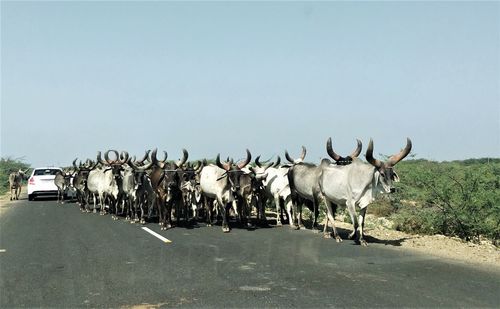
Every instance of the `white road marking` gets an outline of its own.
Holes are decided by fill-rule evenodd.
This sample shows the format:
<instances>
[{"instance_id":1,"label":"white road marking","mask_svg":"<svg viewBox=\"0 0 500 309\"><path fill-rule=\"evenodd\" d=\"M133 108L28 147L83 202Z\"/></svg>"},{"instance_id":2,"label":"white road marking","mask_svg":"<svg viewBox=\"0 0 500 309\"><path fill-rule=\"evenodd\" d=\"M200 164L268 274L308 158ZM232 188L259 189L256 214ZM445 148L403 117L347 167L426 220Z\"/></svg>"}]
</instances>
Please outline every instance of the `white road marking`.
<instances>
[{"instance_id":1,"label":"white road marking","mask_svg":"<svg viewBox=\"0 0 500 309\"><path fill-rule=\"evenodd\" d=\"M6 249L0 249L0 253L5 253L6 251Z\"/></svg>"},{"instance_id":2,"label":"white road marking","mask_svg":"<svg viewBox=\"0 0 500 309\"><path fill-rule=\"evenodd\" d=\"M146 227L142 227L142 229L154 236L166 243L170 243L173 241L170 241L170 240L155 232Z\"/></svg>"}]
</instances>

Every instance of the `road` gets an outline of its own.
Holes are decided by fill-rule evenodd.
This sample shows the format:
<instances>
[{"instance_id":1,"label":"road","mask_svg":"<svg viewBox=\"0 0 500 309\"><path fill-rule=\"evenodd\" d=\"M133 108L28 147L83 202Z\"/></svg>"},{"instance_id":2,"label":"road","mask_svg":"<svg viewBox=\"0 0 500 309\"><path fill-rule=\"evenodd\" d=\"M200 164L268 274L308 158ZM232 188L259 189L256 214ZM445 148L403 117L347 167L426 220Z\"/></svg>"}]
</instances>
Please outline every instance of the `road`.
<instances>
[{"instance_id":1,"label":"road","mask_svg":"<svg viewBox=\"0 0 500 309\"><path fill-rule=\"evenodd\" d=\"M167 243L148 233L140 226L94 214L82 214L76 204L70 203L60 206L54 200L34 201L21 200L10 203L3 202L0 218L0 308L25 307L130 307L142 305L148 307L355 307L500 307L500 273L453 263L403 250L394 243L375 242L364 248L347 239L339 244L306 230L295 231L285 227L258 228L254 230L235 228L225 235L219 226L188 229L181 227L161 232L156 224L147 224L146 227L172 241Z\"/></svg>"}]
</instances>

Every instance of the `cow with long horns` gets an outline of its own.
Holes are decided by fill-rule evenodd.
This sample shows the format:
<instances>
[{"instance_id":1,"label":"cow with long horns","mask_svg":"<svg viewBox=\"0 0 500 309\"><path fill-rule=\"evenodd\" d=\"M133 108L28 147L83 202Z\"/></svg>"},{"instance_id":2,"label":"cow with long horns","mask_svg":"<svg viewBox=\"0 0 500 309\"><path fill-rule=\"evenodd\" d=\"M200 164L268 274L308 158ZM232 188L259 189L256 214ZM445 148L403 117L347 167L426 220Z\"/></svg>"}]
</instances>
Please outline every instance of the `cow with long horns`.
<instances>
[{"instance_id":1,"label":"cow with long horns","mask_svg":"<svg viewBox=\"0 0 500 309\"><path fill-rule=\"evenodd\" d=\"M229 232L230 228L228 223L229 219L229 211L234 200L237 199L238 193L240 189L240 177L245 173L241 170L251 161L251 153L247 148L246 152L247 156L245 160L236 164L232 161L221 162L219 153L216 158L216 165L211 164L203 167L200 176L200 185L203 197L204 196L207 209L207 220L210 225L212 221L213 201L216 200L223 218L222 227L223 232Z\"/></svg>"},{"instance_id":2,"label":"cow with long horns","mask_svg":"<svg viewBox=\"0 0 500 309\"><path fill-rule=\"evenodd\" d=\"M97 155L97 160L102 166L102 167L91 170L87 180L87 187L90 193L93 194L94 206L93 212L96 213L97 197L99 198L100 214L105 215L106 213L104 201L106 197L109 201L109 208L112 213L116 213L117 207L120 203L123 194L122 187L122 177L121 173L123 169L123 165L128 161L128 157L120 157L116 150L109 150L104 153L105 160L102 159L100 150ZM109 159L109 152L113 152L115 156L114 160Z\"/></svg>"},{"instance_id":3,"label":"cow with long horns","mask_svg":"<svg viewBox=\"0 0 500 309\"><path fill-rule=\"evenodd\" d=\"M348 238L353 238L359 233L359 244L367 246L363 232L365 216L368 205L373 202L377 194L394 192L394 182L398 182L399 178L393 168L397 163L403 159L410 153L412 146L411 140L408 137L406 147L384 162L373 157L373 142L371 138L366 153L367 163L353 157L351 164L344 166L330 164L329 160L324 159L320 165L322 170L321 176L318 181L321 192L324 198L327 209L328 220L325 226L325 234L328 226L328 221L332 221L334 237L339 241L340 239L337 233L334 223L335 208L338 206L346 206L353 224L353 229ZM335 160L337 157L331 146L331 143L327 143L327 153ZM356 207L360 208L357 216Z\"/></svg>"},{"instance_id":4,"label":"cow with long horns","mask_svg":"<svg viewBox=\"0 0 500 309\"><path fill-rule=\"evenodd\" d=\"M172 210L175 206L177 225L179 222L179 218L181 213L184 208L184 203L181 188L181 179L182 167L188 158L188 154L187 150L183 149L183 158L175 162L166 162L168 155L164 150L164 160L157 160L157 149L152 151L151 158L153 165L153 169L150 175L151 183L156 194L156 203L159 216L159 222L161 226L161 230L166 230L172 228Z\"/></svg>"}]
</instances>

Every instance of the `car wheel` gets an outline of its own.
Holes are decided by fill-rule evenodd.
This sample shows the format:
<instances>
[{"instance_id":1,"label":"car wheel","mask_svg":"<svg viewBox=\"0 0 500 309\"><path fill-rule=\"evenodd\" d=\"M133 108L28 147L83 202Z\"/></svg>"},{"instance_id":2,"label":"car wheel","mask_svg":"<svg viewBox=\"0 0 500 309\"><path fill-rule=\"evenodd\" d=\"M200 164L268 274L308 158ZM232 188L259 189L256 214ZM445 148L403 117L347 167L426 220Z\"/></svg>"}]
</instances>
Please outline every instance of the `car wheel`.
<instances>
[{"instance_id":1,"label":"car wheel","mask_svg":"<svg viewBox=\"0 0 500 309\"><path fill-rule=\"evenodd\" d=\"M33 201L35 197L35 195L33 194L29 194L28 196L28 200L31 201Z\"/></svg>"}]
</instances>

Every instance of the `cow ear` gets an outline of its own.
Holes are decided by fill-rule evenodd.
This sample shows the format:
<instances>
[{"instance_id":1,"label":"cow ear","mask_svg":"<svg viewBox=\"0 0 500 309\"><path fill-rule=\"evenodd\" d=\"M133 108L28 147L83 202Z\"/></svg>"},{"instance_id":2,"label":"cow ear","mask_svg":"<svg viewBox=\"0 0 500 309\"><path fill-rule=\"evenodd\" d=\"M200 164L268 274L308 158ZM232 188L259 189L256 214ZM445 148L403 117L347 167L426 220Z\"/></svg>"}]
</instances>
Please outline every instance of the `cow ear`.
<instances>
[{"instance_id":1,"label":"cow ear","mask_svg":"<svg viewBox=\"0 0 500 309\"><path fill-rule=\"evenodd\" d=\"M395 182L399 182L400 180L400 179L396 172L394 170L393 173L393 179L391 179Z\"/></svg>"}]
</instances>

